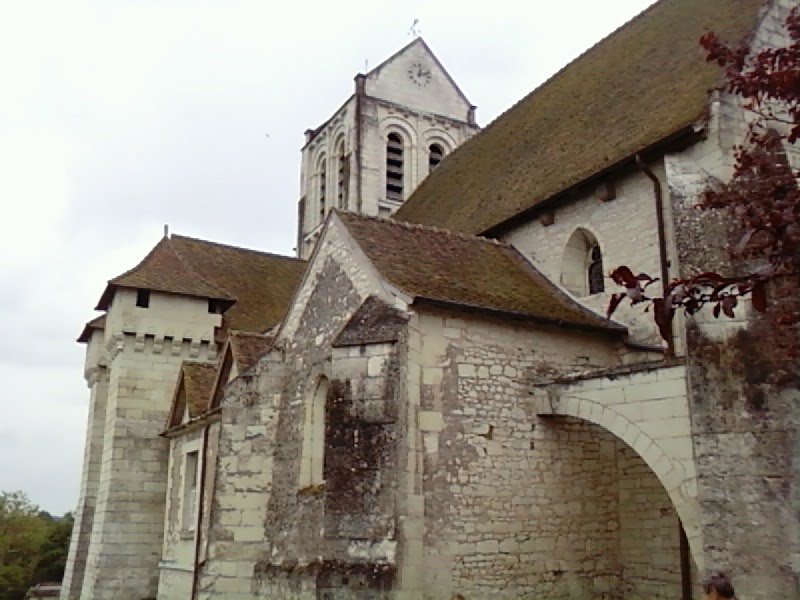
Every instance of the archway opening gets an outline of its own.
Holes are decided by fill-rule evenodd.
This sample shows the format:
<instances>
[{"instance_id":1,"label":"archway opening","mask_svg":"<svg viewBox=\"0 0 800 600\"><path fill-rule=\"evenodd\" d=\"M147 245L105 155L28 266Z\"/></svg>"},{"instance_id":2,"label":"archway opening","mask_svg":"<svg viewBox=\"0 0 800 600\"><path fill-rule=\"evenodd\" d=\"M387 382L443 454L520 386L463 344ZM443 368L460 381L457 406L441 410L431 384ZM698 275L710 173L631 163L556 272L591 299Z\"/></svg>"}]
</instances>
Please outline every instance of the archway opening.
<instances>
[{"instance_id":1,"label":"archway opening","mask_svg":"<svg viewBox=\"0 0 800 600\"><path fill-rule=\"evenodd\" d=\"M690 600L692 593L690 582L695 579L686 541L675 507L657 476L636 451L604 428L584 420L565 416L550 416L539 419L534 438L537 454L552 458L547 468L541 468L542 489L547 490L548 501L541 505L534 521L546 524L547 536L553 568L547 573L552 579L552 593L574 598L671 600L676 599Z\"/></svg>"}]
</instances>

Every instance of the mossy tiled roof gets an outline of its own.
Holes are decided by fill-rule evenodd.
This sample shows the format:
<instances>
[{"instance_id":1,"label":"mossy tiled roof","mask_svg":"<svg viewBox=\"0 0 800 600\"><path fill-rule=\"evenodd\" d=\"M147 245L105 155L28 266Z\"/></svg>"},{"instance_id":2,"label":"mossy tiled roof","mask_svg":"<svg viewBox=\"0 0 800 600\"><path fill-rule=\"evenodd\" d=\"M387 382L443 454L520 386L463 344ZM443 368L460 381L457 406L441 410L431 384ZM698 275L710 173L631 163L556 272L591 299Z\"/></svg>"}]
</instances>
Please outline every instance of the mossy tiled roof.
<instances>
[{"instance_id":1,"label":"mossy tiled roof","mask_svg":"<svg viewBox=\"0 0 800 600\"><path fill-rule=\"evenodd\" d=\"M529 263L512 246L483 238L385 219L338 212L338 216L371 262L388 282L418 300L426 300L469 308L530 318L549 323L611 330L623 332L625 328L586 309L559 289Z\"/></svg>"},{"instance_id":2,"label":"mossy tiled roof","mask_svg":"<svg viewBox=\"0 0 800 600\"><path fill-rule=\"evenodd\" d=\"M576 59L454 152L420 186L395 215L396 219L477 234L488 230L652 146L691 126L706 114L709 90L715 86L721 73L717 65L707 63L698 41L710 29L732 42L737 42L754 29L762 0L661 0Z\"/></svg>"},{"instance_id":3,"label":"mossy tiled roof","mask_svg":"<svg viewBox=\"0 0 800 600\"><path fill-rule=\"evenodd\" d=\"M265 334L251 332L237 331L231 331L228 338L232 354L233 359L236 363L238 372L242 373L254 365L258 360L262 356L269 350L273 342L274 336Z\"/></svg>"},{"instance_id":4,"label":"mossy tiled roof","mask_svg":"<svg viewBox=\"0 0 800 600\"><path fill-rule=\"evenodd\" d=\"M115 290L120 287L149 289L155 291L216 299L230 306L223 315L224 328L263 331L273 326L281 320L307 264L304 260L174 235L162 239L136 267L110 281L98 305L98 310L108 309Z\"/></svg>"},{"instance_id":5,"label":"mossy tiled roof","mask_svg":"<svg viewBox=\"0 0 800 600\"><path fill-rule=\"evenodd\" d=\"M204 414L208 409L218 365L191 361L183 361L167 426L167 429L181 425L185 409L188 408L189 418L194 419Z\"/></svg>"}]
</instances>

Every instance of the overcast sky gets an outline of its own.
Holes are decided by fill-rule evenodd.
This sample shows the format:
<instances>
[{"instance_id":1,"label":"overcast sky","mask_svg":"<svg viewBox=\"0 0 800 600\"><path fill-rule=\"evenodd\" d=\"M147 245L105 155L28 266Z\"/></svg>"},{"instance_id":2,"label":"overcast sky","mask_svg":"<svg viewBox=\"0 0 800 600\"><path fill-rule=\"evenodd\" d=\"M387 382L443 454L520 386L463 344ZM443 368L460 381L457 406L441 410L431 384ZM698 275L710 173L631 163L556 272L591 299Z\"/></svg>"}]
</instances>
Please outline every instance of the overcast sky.
<instances>
[{"instance_id":1,"label":"overcast sky","mask_svg":"<svg viewBox=\"0 0 800 600\"><path fill-rule=\"evenodd\" d=\"M302 132L323 122L353 92L353 75L377 64L410 41L409 26L419 18L419 31L477 109L479 124L488 123L576 56L651 4L653 0L492 0L310 1L186 0L76 1L0 0L0 326L3 334L0 357L0 491L23 490L45 510L61 514L77 504L88 400L82 372L84 346L74 343L108 280L135 265L160 238L166 222L175 233L288 254L293 250Z\"/></svg>"}]
</instances>

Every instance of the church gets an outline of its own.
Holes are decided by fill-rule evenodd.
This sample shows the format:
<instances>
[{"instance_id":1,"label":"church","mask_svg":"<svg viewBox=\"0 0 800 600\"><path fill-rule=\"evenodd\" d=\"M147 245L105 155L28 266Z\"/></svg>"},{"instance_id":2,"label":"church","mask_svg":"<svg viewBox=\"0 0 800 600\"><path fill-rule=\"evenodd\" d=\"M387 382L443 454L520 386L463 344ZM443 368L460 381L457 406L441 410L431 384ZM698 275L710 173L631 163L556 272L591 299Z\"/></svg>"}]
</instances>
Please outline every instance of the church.
<instances>
[{"instance_id":1,"label":"church","mask_svg":"<svg viewBox=\"0 0 800 600\"><path fill-rule=\"evenodd\" d=\"M650 315L623 305L611 321L604 316L612 284L606 273L619 264L668 279L690 275L711 261L726 264L724 217L694 210L708 177L729 178L744 119L740 100L715 89L722 72L706 60L697 40L709 29L734 42L750 36L756 47L786 43L785 19L796 0L660 0L568 65L481 130L474 108L421 37L354 81L353 93L324 124L306 132L302 150L296 257L286 257L168 233L137 266L109 280L78 340L85 345L89 411L81 486L61 598L65 599L481 600L485 599L612 600L701 598L698 580L711 569L729 572L742 599L792 598L800 593L798 389L771 384L756 334L759 316L744 306L735 319L717 319L704 311L677 321L671 340L662 340Z\"/></svg>"}]
</instances>

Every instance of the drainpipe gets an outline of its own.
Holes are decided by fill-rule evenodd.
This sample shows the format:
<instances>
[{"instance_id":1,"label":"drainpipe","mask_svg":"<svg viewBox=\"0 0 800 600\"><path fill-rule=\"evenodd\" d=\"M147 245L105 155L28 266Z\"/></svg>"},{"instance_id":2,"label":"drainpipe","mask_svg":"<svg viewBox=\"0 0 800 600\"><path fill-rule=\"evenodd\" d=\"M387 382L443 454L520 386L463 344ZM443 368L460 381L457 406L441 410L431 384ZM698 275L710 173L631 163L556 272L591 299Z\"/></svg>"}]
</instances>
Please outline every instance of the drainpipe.
<instances>
[{"instance_id":1,"label":"drainpipe","mask_svg":"<svg viewBox=\"0 0 800 600\"><path fill-rule=\"evenodd\" d=\"M200 469L199 494L196 514L195 533L194 556L193 562L191 599L194 600L197 596L200 562L201 530L205 493L206 474L207 462L207 449L209 436L210 424L205 424L203 432L200 461L201 462Z\"/></svg>"},{"instance_id":2,"label":"drainpipe","mask_svg":"<svg viewBox=\"0 0 800 600\"><path fill-rule=\"evenodd\" d=\"M653 189L657 222L657 229L660 261L660 265L662 288L665 292L669 279L669 265L667 257L666 238L664 219L663 196L662 187L658 178L655 174L644 162L638 153L635 158L637 166L651 181L653 185ZM674 342L674 334L670 326L670 334L667 343L667 356L673 357L675 353Z\"/></svg>"}]
</instances>

